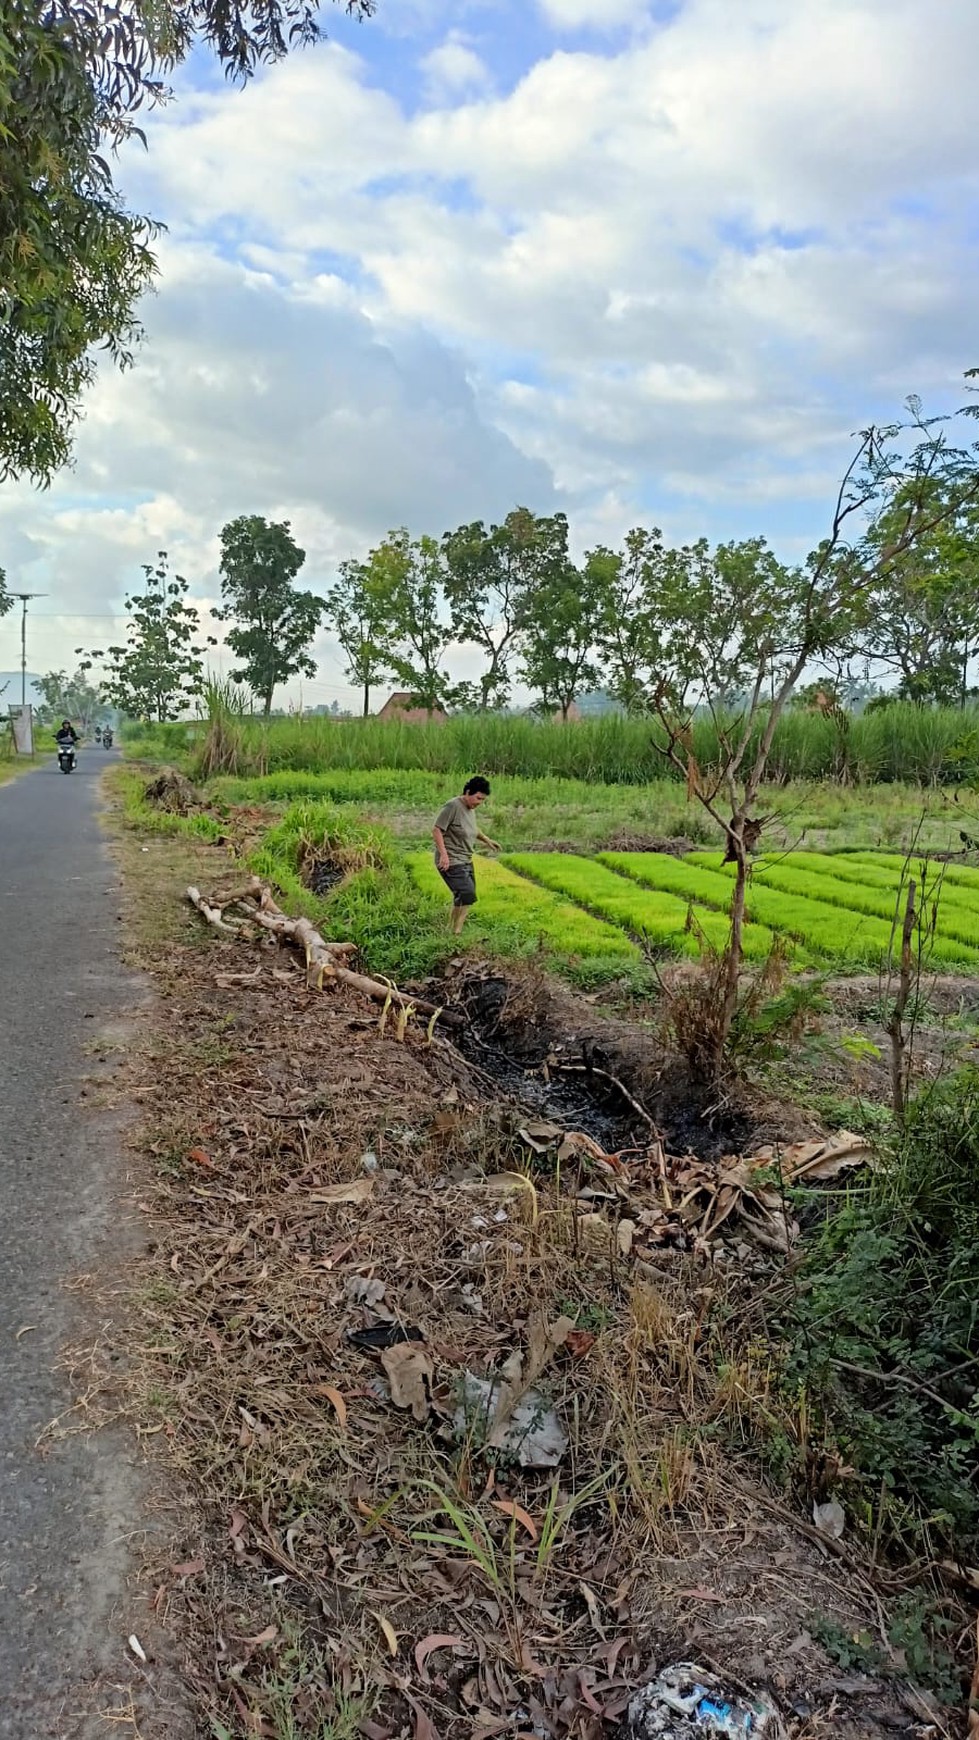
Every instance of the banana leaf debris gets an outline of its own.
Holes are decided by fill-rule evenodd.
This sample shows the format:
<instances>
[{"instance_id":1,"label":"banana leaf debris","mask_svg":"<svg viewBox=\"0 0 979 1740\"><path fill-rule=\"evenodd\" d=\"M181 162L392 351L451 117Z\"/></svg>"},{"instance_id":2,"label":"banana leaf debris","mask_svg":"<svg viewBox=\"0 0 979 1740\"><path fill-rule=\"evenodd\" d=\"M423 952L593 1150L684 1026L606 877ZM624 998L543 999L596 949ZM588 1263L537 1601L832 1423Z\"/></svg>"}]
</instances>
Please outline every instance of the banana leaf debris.
<instances>
[{"instance_id":1,"label":"banana leaf debris","mask_svg":"<svg viewBox=\"0 0 979 1740\"><path fill-rule=\"evenodd\" d=\"M800 1232L793 1211L793 1194L803 1187L830 1182L844 1172L874 1165L874 1151L864 1139L848 1131L780 1147L768 1144L749 1156L724 1156L715 1162L695 1155L671 1156L658 1136L642 1147L607 1154L588 1134L567 1131L543 1119L525 1124L518 1132L524 1146L537 1156L550 1155L561 1168L576 1163L589 1181L578 1188L579 1226L586 1240L598 1244L605 1233L622 1256L640 1253L642 1247L670 1247L701 1252L721 1243L752 1245L780 1254L788 1253Z\"/></svg>"}]
</instances>

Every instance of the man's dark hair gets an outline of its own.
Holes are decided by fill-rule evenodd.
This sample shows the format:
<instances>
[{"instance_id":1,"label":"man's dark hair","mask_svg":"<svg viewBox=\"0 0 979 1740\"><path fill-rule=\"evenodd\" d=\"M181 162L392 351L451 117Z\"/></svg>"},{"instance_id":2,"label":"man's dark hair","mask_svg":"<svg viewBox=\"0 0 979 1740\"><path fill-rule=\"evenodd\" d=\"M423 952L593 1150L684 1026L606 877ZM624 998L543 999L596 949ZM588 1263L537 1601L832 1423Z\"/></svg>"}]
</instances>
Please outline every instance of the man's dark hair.
<instances>
[{"instance_id":1,"label":"man's dark hair","mask_svg":"<svg viewBox=\"0 0 979 1740\"><path fill-rule=\"evenodd\" d=\"M490 794L490 784L484 776L474 776L464 786L462 795Z\"/></svg>"}]
</instances>

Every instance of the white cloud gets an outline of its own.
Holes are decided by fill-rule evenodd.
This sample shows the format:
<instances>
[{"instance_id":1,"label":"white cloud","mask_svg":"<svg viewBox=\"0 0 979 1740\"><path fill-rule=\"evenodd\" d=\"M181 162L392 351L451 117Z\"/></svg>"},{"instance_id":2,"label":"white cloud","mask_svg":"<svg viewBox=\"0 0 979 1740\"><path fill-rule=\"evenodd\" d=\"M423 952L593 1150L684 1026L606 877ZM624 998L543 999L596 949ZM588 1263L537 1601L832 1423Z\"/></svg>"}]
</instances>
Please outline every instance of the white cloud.
<instances>
[{"instance_id":1,"label":"white cloud","mask_svg":"<svg viewBox=\"0 0 979 1740\"><path fill-rule=\"evenodd\" d=\"M558 29L575 30L585 28L612 30L622 25L631 23L647 14L649 0L538 0L539 9L548 22Z\"/></svg>"},{"instance_id":2,"label":"white cloud","mask_svg":"<svg viewBox=\"0 0 979 1740\"><path fill-rule=\"evenodd\" d=\"M125 161L133 200L169 219L162 293L148 306L149 343L130 377L103 376L90 402L76 471L41 502L18 492L0 511L17 558L43 577L72 550L68 586L118 598L124 561L141 559L150 508L203 585L221 518L248 507L302 521L318 568L400 521L439 530L459 519L557 499L607 538L641 511L686 537L756 511L760 531L775 500L792 537L818 534L821 479L829 489L852 428L914 391L945 393L974 356L975 214L979 177L972 71L979 51L979 11L972 0L948 0L928 18L914 0L687 0L674 16L612 54L553 48L509 89L489 87L493 9L455 0L448 33L421 61L429 92L411 103L372 61L373 25L355 33L356 54L334 43L274 68L246 90L189 94L151 122L149 155ZM637 19L647 8L617 0L546 0L554 26ZM407 30L429 0L396 0L389 26Z\"/></svg>"},{"instance_id":3,"label":"white cloud","mask_svg":"<svg viewBox=\"0 0 979 1740\"><path fill-rule=\"evenodd\" d=\"M429 94L433 100L439 102L465 93L483 92L491 86L491 76L488 68L478 53L457 33L452 33L445 41L426 55L421 63Z\"/></svg>"}]
</instances>

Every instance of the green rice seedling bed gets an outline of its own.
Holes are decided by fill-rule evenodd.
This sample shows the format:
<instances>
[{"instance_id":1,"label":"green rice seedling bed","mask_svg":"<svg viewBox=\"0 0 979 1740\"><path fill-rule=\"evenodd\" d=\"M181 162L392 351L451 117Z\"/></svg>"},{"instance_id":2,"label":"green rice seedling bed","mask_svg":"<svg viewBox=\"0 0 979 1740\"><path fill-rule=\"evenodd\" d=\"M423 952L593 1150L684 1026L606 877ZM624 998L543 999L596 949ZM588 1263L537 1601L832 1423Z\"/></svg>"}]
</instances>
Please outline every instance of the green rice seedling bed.
<instances>
[{"instance_id":1,"label":"green rice seedling bed","mask_svg":"<svg viewBox=\"0 0 979 1740\"><path fill-rule=\"evenodd\" d=\"M785 933L833 960L852 966L879 967L892 951L892 927L887 920L831 905L831 901L812 898L806 894L791 894L752 879L748 891L748 909L754 917ZM734 881L734 865L722 865L721 853L690 853L690 860L709 870L718 870ZM976 952L962 944L947 940L943 959L956 960L965 966L976 966Z\"/></svg>"},{"instance_id":2,"label":"green rice seedling bed","mask_svg":"<svg viewBox=\"0 0 979 1740\"><path fill-rule=\"evenodd\" d=\"M770 884L763 860L760 877L753 875L748 894L748 911L778 930L784 931L838 961L877 966L893 952L893 914L878 915L832 899L822 890L817 897L810 888L819 885L813 876L811 885L804 872L795 873L806 881L806 892ZM974 968L979 967L979 947L972 947L948 935L937 935L931 950L933 960ZM734 866L723 866L720 854L694 853L688 859L700 867L716 869L733 881ZM838 884L846 892L852 885L855 898L861 898L857 885ZM878 895L883 907L887 905L887 895ZM873 901L875 891L867 889L868 900Z\"/></svg>"},{"instance_id":3,"label":"green rice seedling bed","mask_svg":"<svg viewBox=\"0 0 979 1740\"><path fill-rule=\"evenodd\" d=\"M831 876L776 858L755 864L752 882L779 889L790 894L815 898L846 910L880 917L894 924L899 902L898 890ZM945 941L960 943L979 957L979 914L944 897L943 892L938 901L935 938L928 943L928 952L944 959L958 958L950 951L945 952Z\"/></svg>"},{"instance_id":4,"label":"green rice seedling bed","mask_svg":"<svg viewBox=\"0 0 979 1740\"><path fill-rule=\"evenodd\" d=\"M979 869L955 863L942 864L940 860L930 860L935 876L943 871L945 883L957 893L970 892L979 897ZM904 854L865 851L861 850L844 854L848 861L875 869L899 872L905 861ZM910 855L910 861L912 865L927 857L927 852L922 850Z\"/></svg>"},{"instance_id":5,"label":"green rice seedling bed","mask_svg":"<svg viewBox=\"0 0 979 1740\"><path fill-rule=\"evenodd\" d=\"M466 936L485 933L488 939L504 944L515 931L529 946L536 947L542 940L548 949L563 957L591 962L600 960L635 965L641 961L641 952L622 930L529 881L496 860L480 858L476 865L478 900ZM440 894L447 904L451 898L436 868L431 853L411 853L405 858L414 881L425 894Z\"/></svg>"},{"instance_id":6,"label":"green rice seedling bed","mask_svg":"<svg viewBox=\"0 0 979 1740\"><path fill-rule=\"evenodd\" d=\"M505 864L555 892L560 893L654 945L694 956L701 952L696 932L690 925L690 898L679 898L671 893L638 888L633 882L593 860L562 853L519 853L506 855ZM694 913L695 924L714 947L723 948L728 940L728 923L722 913L700 905ZM762 926L749 923L745 928L745 954L750 959L766 959L773 943L773 934Z\"/></svg>"},{"instance_id":7,"label":"green rice seedling bed","mask_svg":"<svg viewBox=\"0 0 979 1740\"><path fill-rule=\"evenodd\" d=\"M891 893L892 911L896 909L900 892L907 882L909 873L917 881L919 894L923 885L929 900L938 895L940 911L979 917L979 875L972 887L949 877L948 870L956 868L931 859L923 883L920 868L924 854L910 857L892 855L886 863L859 859L856 854L822 854L798 852L763 860L809 870L822 877ZM948 925L949 934L958 934Z\"/></svg>"}]
</instances>

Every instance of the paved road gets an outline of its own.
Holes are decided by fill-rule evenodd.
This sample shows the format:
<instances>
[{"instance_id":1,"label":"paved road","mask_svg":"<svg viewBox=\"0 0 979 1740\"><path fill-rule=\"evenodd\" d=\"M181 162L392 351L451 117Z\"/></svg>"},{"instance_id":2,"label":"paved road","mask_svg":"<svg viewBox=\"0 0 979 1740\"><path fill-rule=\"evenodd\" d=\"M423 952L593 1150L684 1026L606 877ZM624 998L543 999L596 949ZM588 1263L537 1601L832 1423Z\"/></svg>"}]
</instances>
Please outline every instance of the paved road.
<instances>
[{"instance_id":1,"label":"paved road","mask_svg":"<svg viewBox=\"0 0 979 1740\"><path fill-rule=\"evenodd\" d=\"M106 1117L86 1110L80 1078L94 1069L88 1047L105 1024L136 1004L140 990L119 962L118 884L98 828L98 781L108 761L105 751L88 749L71 777L61 775L53 758L0 789L0 1734L6 1740L39 1740L119 1731L115 1725L85 1723L82 1685L101 1667L121 1666L126 1634L127 1538L139 1524L139 1482L125 1442L70 1437L43 1456L34 1448L39 1431L68 1405L65 1381L54 1369L60 1346L80 1329L78 1296L63 1288L64 1278L90 1271L104 1256L108 1234L124 1240L124 1169L119 1142Z\"/></svg>"}]
</instances>

